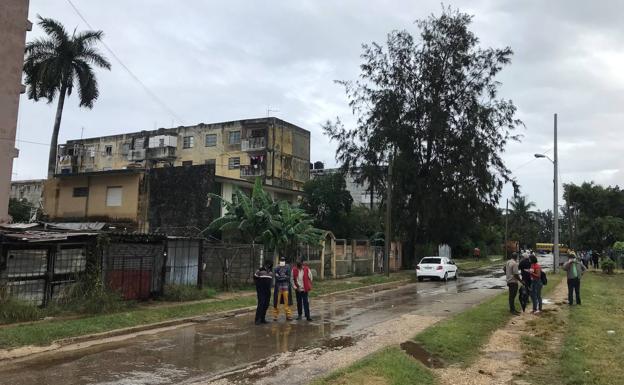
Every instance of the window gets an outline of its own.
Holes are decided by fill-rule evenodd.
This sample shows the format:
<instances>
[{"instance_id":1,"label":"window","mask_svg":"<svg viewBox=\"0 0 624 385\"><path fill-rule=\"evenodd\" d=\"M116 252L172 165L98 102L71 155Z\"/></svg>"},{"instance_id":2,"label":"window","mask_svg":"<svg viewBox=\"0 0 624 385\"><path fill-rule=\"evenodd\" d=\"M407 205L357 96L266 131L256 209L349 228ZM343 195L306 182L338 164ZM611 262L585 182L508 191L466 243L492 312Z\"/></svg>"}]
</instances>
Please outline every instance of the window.
<instances>
[{"instance_id":1,"label":"window","mask_svg":"<svg viewBox=\"0 0 624 385\"><path fill-rule=\"evenodd\" d=\"M190 161L182 161L182 166L192 166L193 163L191 159Z\"/></svg>"},{"instance_id":2,"label":"window","mask_svg":"<svg viewBox=\"0 0 624 385\"><path fill-rule=\"evenodd\" d=\"M112 145L106 145L105 148L105 153L107 156L111 156L112 154Z\"/></svg>"},{"instance_id":3,"label":"window","mask_svg":"<svg viewBox=\"0 0 624 385\"><path fill-rule=\"evenodd\" d=\"M122 150L122 155L127 155L129 153L131 145L130 143L124 143L123 142L121 152Z\"/></svg>"},{"instance_id":4,"label":"window","mask_svg":"<svg viewBox=\"0 0 624 385\"><path fill-rule=\"evenodd\" d=\"M108 166L106 166L101 169L104 171L108 171L112 170L112 167Z\"/></svg>"},{"instance_id":5,"label":"window","mask_svg":"<svg viewBox=\"0 0 624 385\"><path fill-rule=\"evenodd\" d=\"M159 141L159 147L163 147L165 146L165 142L164 138L160 138Z\"/></svg>"},{"instance_id":6,"label":"window","mask_svg":"<svg viewBox=\"0 0 624 385\"><path fill-rule=\"evenodd\" d=\"M208 165L214 165L212 166L216 165L216 159L207 159L206 161L205 159L205 164Z\"/></svg>"},{"instance_id":7,"label":"window","mask_svg":"<svg viewBox=\"0 0 624 385\"><path fill-rule=\"evenodd\" d=\"M116 207L121 206L122 202L122 187L118 186L113 186L115 187L107 187L106 204L106 206L111 207Z\"/></svg>"},{"instance_id":8,"label":"window","mask_svg":"<svg viewBox=\"0 0 624 385\"><path fill-rule=\"evenodd\" d=\"M192 136L187 136L183 137L183 147L184 149L193 148L194 146L194 137Z\"/></svg>"},{"instance_id":9,"label":"window","mask_svg":"<svg viewBox=\"0 0 624 385\"><path fill-rule=\"evenodd\" d=\"M228 142L231 146L232 145L240 144L241 140L241 135L240 131L231 131L233 132L229 132L229 137Z\"/></svg>"},{"instance_id":10,"label":"window","mask_svg":"<svg viewBox=\"0 0 624 385\"><path fill-rule=\"evenodd\" d=\"M205 146L208 147L212 147L216 146L217 140L217 135L215 134L206 134L205 139Z\"/></svg>"},{"instance_id":11,"label":"window","mask_svg":"<svg viewBox=\"0 0 624 385\"><path fill-rule=\"evenodd\" d=\"M236 169L240 168L240 157L232 157L228 159L228 168L231 169Z\"/></svg>"},{"instance_id":12,"label":"window","mask_svg":"<svg viewBox=\"0 0 624 385\"><path fill-rule=\"evenodd\" d=\"M88 195L88 187L77 187L73 188L73 197L87 197Z\"/></svg>"}]
</instances>

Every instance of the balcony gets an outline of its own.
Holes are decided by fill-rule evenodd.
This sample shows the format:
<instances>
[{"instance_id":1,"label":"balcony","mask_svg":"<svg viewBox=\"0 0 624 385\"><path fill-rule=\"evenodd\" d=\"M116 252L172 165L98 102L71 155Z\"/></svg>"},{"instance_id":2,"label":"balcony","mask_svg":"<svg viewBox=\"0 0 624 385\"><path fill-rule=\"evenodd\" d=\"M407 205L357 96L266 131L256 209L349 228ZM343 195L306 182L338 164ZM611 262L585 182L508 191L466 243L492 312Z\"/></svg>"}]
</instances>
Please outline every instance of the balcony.
<instances>
[{"instance_id":1,"label":"balcony","mask_svg":"<svg viewBox=\"0 0 624 385\"><path fill-rule=\"evenodd\" d=\"M240 168L240 177L243 178L254 178L258 176L264 176L265 172L264 168L257 165L241 165Z\"/></svg>"},{"instance_id":2,"label":"balcony","mask_svg":"<svg viewBox=\"0 0 624 385\"><path fill-rule=\"evenodd\" d=\"M146 150L144 149L137 149L129 151L128 156L128 160L131 161L136 162L141 161L146 159Z\"/></svg>"},{"instance_id":3,"label":"balcony","mask_svg":"<svg viewBox=\"0 0 624 385\"><path fill-rule=\"evenodd\" d=\"M156 160L161 159L169 159L176 158L176 148L167 146L165 147L161 147L149 148L147 151L147 158Z\"/></svg>"},{"instance_id":4,"label":"balcony","mask_svg":"<svg viewBox=\"0 0 624 385\"><path fill-rule=\"evenodd\" d=\"M265 149L266 145L266 142L265 137L254 137L250 138L244 139L241 142L241 150L244 151L256 151Z\"/></svg>"}]
</instances>

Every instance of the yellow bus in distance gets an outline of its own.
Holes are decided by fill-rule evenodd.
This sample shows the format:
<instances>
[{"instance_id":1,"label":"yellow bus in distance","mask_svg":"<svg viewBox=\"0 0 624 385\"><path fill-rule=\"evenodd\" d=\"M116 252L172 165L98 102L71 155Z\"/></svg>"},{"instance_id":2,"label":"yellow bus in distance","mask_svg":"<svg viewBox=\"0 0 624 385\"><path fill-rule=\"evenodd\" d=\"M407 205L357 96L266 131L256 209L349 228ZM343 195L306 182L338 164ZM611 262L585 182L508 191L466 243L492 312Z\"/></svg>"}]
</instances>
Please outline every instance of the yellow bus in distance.
<instances>
[{"instance_id":1,"label":"yellow bus in distance","mask_svg":"<svg viewBox=\"0 0 624 385\"><path fill-rule=\"evenodd\" d=\"M553 253L553 249L554 245L553 243L536 243L535 250L537 252L544 254L549 253ZM569 250L567 246L563 244L559 244L559 250L560 254L567 254Z\"/></svg>"}]
</instances>

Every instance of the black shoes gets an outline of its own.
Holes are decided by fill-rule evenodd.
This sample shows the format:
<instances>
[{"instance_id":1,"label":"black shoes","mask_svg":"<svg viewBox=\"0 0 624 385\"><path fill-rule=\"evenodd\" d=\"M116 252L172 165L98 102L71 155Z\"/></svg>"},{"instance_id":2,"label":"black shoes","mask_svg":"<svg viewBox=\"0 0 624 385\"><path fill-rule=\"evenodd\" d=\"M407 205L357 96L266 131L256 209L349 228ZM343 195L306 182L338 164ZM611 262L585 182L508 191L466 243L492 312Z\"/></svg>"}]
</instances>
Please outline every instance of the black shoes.
<instances>
[{"instance_id":1,"label":"black shoes","mask_svg":"<svg viewBox=\"0 0 624 385\"><path fill-rule=\"evenodd\" d=\"M302 316L300 315L295 319L298 321L302 319Z\"/></svg>"},{"instance_id":2,"label":"black shoes","mask_svg":"<svg viewBox=\"0 0 624 385\"><path fill-rule=\"evenodd\" d=\"M312 321L314 320L310 317L305 318L308 320L306 321Z\"/></svg>"}]
</instances>

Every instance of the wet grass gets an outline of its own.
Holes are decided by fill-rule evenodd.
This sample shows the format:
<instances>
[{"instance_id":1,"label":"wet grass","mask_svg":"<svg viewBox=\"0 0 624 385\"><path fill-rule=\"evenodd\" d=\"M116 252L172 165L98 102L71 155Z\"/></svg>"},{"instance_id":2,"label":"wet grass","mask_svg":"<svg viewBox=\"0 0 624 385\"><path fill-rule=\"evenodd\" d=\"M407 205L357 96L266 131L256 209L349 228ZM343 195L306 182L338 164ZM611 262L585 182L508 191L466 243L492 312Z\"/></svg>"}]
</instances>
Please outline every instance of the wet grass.
<instances>
[{"instance_id":1,"label":"wet grass","mask_svg":"<svg viewBox=\"0 0 624 385\"><path fill-rule=\"evenodd\" d=\"M532 336L523 338L523 348L525 352L525 362L532 365L530 376L532 383L539 385L553 384L580 385L612 385L624 383L624 368L621 364L624 360L624 274L606 275L599 272L590 272L583 277L581 288L582 305L569 307L564 304L559 312L547 314L534 322ZM553 338L562 339L559 343L552 343ZM609 329L615 332L608 335Z\"/></svg>"},{"instance_id":2,"label":"wet grass","mask_svg":"<svg viewBox=\"0 0 624 385\"><path fill-rule=\"evenodd\" d=\"M435 378L430 370L422 364L405 353L398 347L390 347L370 355L345 369L336 372L323 379L312 382L312 385L349 385L353 384L370 385L402 385L409 384L432 385L436 383Z\"/></svg>"},{"instance_id":3,"label":"wet grass","mask_svg":"<svg viewBox=\"0 0 624 385\"><path fill-rule=\"evenodd\" d=\"M183 285L166 285L164 289L164 295L160 298L164 301L178 302L191 301L213 298L217 293L215 289L207 287L205 288L199 289L195 286Z\"/></svg>"},{"instance_id":4,"label":"wet grass","mask_svg":"<svg viewBox=\"0 0 624 385\"><path fill-rule=\"evenodd\" d=\"M462 270L471 270L480 269L492 266L498 265L502 266L504 263L502 255L492 255L494 256L484 257L477 260L472 258L460 259L456 259L455 261L458 267Z\"/></svg>"},{"instance_id":5,"label":"wet grass","mask_svg":"<svg viewBox=\"0 0 624 385\"><path fill-rule=\"evenodd\" d=\"M160 322L180 318L203 315L221 311L233 310L256 305L255 295L244 295L221 300L184 304L184 303L163 307L154 306L150 307L140 306L107 314L85 315L72 319L57 319L45 320L29 324L8 325L0 328L0 349L12 348L29 345L43 346L64 338L74 337ZM409 273L394 273L390 277L376 276L339 280L316 281L313 296L333 293L350 289L360 288L380 283L397 281L407 279ZM25 311L21 306L8 309L0 309L0 313L5 312L8 323L15 320L14 314L19 310L20 314ZM174 295L173 302L183 298L190 299L187 290L182 290ZM198 293L194 292L190 295L195 299L197 295L212 295L213 291L209 289ZM38 312L27 320L41 318L42 313ZM39 310L28 305L26 310L31 309ZM239 292L247 294L249 290Z\"/></svg>"},{"instance_id":6,"label":"wet grass","mask_svg":"<svg viewBox=\"0 0 624 385\"><path fill-rule=\"evenodd\" d=\"M480 351L495 330L505 325L511 317L508 308L508 293L505 292L468 310L436 324L417 335L414 339L425 349L432 354L439 357L448 364L459 364L466 367L473 363L478 357ZM542 290L545 297L559 281L560 280L552 276L550 283Z\"/></svg>"}]
</instances>

